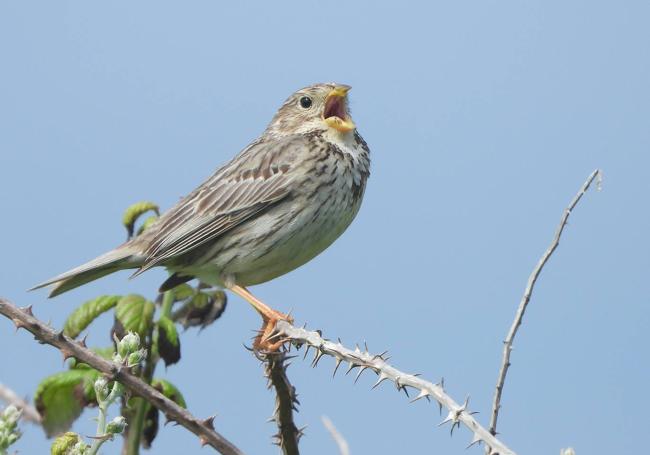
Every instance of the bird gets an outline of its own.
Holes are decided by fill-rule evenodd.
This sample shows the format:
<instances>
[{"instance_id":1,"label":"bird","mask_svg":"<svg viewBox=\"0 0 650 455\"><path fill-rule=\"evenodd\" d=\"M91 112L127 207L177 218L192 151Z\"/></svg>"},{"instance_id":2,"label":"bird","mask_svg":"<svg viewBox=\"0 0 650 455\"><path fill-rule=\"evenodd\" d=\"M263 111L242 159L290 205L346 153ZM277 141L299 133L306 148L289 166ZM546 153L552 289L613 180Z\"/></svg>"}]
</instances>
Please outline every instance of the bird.
<instances>
[{"instance_id":1,"label":"bird","mask_svg":"<svg viewBox=\"0 0 650 455\"><path fill-rule=\"evenodd\" d=\"M350 85L334 83L319 83L300 89L286 99L261 135L165 213L141 234L88 262L36 285L32 290L52 286L49 297L53 297L117 271L135 268L134 277L156 266L166 267L171 276L159 287L162 292L193 279L230 291L248 301L262 318L262 326L254 343L255 350L277 351L283 341L271 342L277 321L294 319L275 310L254 296L247 287L273 280L303 265L328 248L349 226L359 211L370 173L370 151L350 115L348 95Z\"/></svg>"}]
</instances>

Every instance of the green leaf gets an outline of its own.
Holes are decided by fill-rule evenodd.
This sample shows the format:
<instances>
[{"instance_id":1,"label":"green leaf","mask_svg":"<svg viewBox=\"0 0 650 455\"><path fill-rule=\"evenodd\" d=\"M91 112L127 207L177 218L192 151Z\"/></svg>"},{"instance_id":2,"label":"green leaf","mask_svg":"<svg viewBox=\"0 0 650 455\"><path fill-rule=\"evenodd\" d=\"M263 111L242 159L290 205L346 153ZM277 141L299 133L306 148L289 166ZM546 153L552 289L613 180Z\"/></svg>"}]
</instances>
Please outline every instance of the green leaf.
<instances>
[{"instance_id":1,"label":"green leaf","mask_svg":"<svg viewBox=\"0 0 650 455\"><path fill-rule=\"evenodd\" d=\"M158 321L158 353L164 361L166 366L177 363L181 359L180 342L175 324L170 318L163 316Z\"/></svg>"},{"instance_id":2,"label":"green leaf","mask_svg":"<svg viewBox=\"0 0 650 455\"><path fill-rule=\"evenodd\" d=\"M186 403L183 396L179 390L170 382L166 380L158 378L154 378L151 385L162 393L166 397L173 401L181 407L186 408Z\"/></svg>"},{"instance_id":3,"label":"green leaf","mask_svg":"<svg viewBox=\"0 0 650 455\"><path fill-rule=\"evenodd\" d=\"M42 417L42 425L48 437L52 436L69 429L72 423L81 413L84 407L95 402L94 383L101 373L91 369L83 370L68 370L45 378L38 386L34 399L36 407Z\"/></svg>"},{"instance_id":4,"label":"green leaf","mask_svg":"<svg viewBox=\"0 0 650 455\"><path fill-rule=\"evenodd\" d=\"M131 294L123 297L118 301L115 311L115 321L114 330L118 338L122 338L129 331L137 333L141 339L145 338L151 328L155 305L140 295Z\"/></svg>"},{"instance_id":5,"label":"green leaf","mask_svg":"<svg viewBox=\"0 0 650 455\"><path fill-rule=\"evenodd\" d=\"M146 218L138 229L137 234L135 235L140 235L145 231L154 223L158 220L159 217L157 215L153 215Z\"/></svg>"},{"instance_id":6,"label":"green leaf","mask_svg":"<svg viewBox=\"0 0 650 455\"><path fill-rule=\"evenodd\" d=\"M122 222L127 230L129 238L133 235L134 231L134 227L139 217L149 211L152 211L159 215L159 207L152 202L148 201L142 201L137 203L133 204L127 208L123 216Z\"/></svg>"},{"instance_id":7,"label":"green leaf","mask_svg":"<svg viewBox=\"0 0 650 455\"><path fill-rule=\"evenodd\" d=\"M185 283L178 285L171 290L174 295L174 302L182 301L187 299L194 295L195 291L190 285Z\"/></svg>"},{"instance_id":8,"label":"green leaf","mask_svg":"<svg viewBox=\"0 0 650 455\"><path fill-rule=\"evenodd\" d=\"M66 432L55 439L51 446L51 455L68 455L78 442L83 441L79 435L73 432Z\"/></svg>"},{"instance_id":9,"label":"green leaf","mask_svg":"<svg viewBox=\"0 0 650 455\"><path fill-rule=\"evenodd\" d=\"M87 301L73 311L66 321L64 327L64 333L72 338L76 338L93 320L116 305L122 296L110 295L102 296L95 299Z\"/></svg>"}]
</instances>

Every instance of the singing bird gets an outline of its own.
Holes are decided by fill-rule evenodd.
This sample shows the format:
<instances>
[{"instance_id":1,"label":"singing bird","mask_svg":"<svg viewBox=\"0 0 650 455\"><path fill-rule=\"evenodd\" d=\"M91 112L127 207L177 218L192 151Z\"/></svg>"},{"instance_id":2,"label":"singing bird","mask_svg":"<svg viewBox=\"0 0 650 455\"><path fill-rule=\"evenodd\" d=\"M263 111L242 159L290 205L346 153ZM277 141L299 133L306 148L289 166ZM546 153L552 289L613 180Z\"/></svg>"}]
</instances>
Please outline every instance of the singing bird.
<instances>
[{"instance_id":1,"label":"singing bird","mask_svg":"<svg viewBox=\"0 0 650 455\"><path fill-rule=\"evenodd\" d=\"M263 325L254 347L263 350L277 350L280 344L268 340L278 320L288 318L284 314L272 309L250 293L246 287L268 281L287 273L304 264L326 249L347 229L359 210L369 174L369 148L358 132L349 112L348 97L350 86L325 82L304 88L291 95L278 110L263 134L164 214L142 234L91 261L37 285L33 289L53 285L52 297L119 270L136 269L134 277L155 266L164 266L171 274L161 287L161 292L195 278L212 285L227 289L247 300L262 316Z\"/></svg>"}]
</instances>

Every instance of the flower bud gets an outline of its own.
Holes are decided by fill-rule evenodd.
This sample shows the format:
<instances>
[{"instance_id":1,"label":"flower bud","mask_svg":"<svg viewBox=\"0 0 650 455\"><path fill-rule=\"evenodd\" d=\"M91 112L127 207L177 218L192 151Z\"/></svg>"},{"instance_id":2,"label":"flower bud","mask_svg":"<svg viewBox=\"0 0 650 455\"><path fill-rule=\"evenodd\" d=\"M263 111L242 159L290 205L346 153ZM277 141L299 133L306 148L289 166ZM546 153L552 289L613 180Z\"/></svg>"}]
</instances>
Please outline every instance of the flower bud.
<instances>
[{"instance_id":1,"label":"flower bud","mask_svg":"<svg viewBox=\"0 0 650 455\"><path fill-rule=\"evenodd\" d=\"M15 424L19 419L21 415L21 411L17 409L14 405L10 405L4 410L3 415L3 420L7 422L9 424Z\"/></svg>"},{"instance_id":2,"label":"flower bud","mask_svg":"<svg viewBox=\"0 0 650 455\"><path fill-rule=\"evenodd\" d=\"M123 432L127 425L125 417L121 416L116 416L112 421L107 424L106 429L106 434L119 434Z\"/></svg>"},{"instance_id":3,"label":"flower bud","mask_svg":"<svg viewBox=\"0 0 650 455\"><path fill-rule=\"evenodd\" d=\"M94 389L96 394L97 402L101 402L105 401L109 394L108 382L106 378L100 377L94 382Z\"/></svg>"},{"instance_id":4,"label":"flower bud","mask_svg":"<svg viewBox=\"0 0 650 455\"><path fill-rule=\"evenodd\" d=\"M147 353L145 349L141 349L129 354L127 364L129 367L137 365L143 360L146 358Z\"/></svg>"},{"instance_id":5,"label":"flower bud","mask_svg":"<svg viewBox=\"0 0 650 455\"><path fill-rule=\"evenodd\" d=\"M123 358L127 357L127 355L139 349L140 345L140 338L138 334L133 332L128 332L122 339L118 344L118 354Z\"/></svg>"}]
</instances>

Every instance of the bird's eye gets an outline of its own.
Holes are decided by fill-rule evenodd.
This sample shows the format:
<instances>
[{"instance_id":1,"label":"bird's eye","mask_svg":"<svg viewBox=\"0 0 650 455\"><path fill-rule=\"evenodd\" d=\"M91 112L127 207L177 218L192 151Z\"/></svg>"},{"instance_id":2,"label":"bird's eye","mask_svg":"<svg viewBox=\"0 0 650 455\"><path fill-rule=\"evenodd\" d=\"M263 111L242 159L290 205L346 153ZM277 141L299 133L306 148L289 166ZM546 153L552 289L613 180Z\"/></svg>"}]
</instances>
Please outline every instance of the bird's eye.
<instances>
[{"instance_id":1,"label":"bird's eye","mask_svg":"<svg viewBox=\"0 0 650 455\"><path fill-rule=\"evenodd\" d=\"M300 101L300 106L305 109L309 109L312 105L312 99L306 96L304 96L300 98L299 103Z\"/></svg>"}]
</instances>

